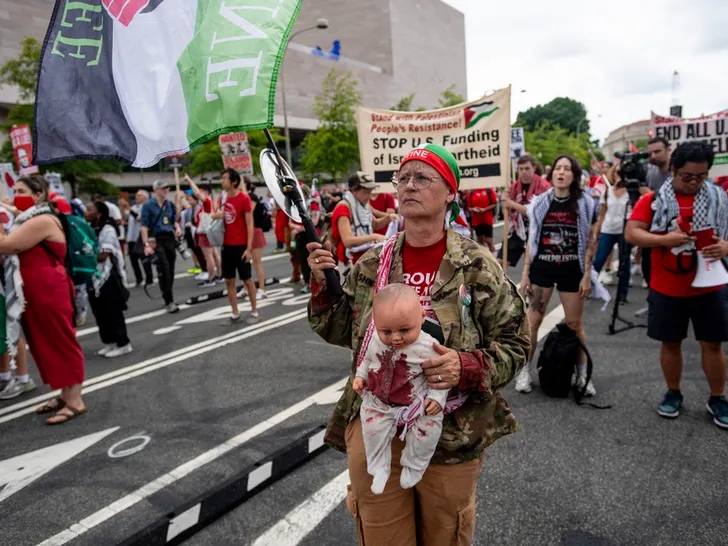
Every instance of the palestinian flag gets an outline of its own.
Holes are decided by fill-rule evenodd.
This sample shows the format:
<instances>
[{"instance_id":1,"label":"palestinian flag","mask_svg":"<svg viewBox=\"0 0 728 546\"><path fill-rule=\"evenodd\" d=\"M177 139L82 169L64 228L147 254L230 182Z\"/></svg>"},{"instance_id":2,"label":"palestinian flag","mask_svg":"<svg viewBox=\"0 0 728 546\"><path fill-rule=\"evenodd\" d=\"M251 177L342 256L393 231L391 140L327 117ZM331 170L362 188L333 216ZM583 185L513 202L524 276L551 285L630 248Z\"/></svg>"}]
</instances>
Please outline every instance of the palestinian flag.
<instances>
[{"instance_id":1,"label":"palestinian flag","mask_svg":"<svg viewBox=\"0 0 728 546\"><path fill-rule=\"evenodd\" d=\"M490 115L499 108L495 106L493 101L484 101L465 108L464 113L465 116L466 128L470 128L477 124L481 119Z\"/></svg>"},{"instance_id":2,"label":"palestinian flag","mask_svg":"<svg viewBox=\"0 0 728 546\"><path fill-rule=\"evenodd\" d=\"M43 47L37 93L34 132L35 163L42 164L78 158L117 159L138 167L149 167L168 155L187 152L191 147L222 133L265 128L273 125L276 84L280 63L303 0L57 0Z\"/></svg>"}]
</instances>

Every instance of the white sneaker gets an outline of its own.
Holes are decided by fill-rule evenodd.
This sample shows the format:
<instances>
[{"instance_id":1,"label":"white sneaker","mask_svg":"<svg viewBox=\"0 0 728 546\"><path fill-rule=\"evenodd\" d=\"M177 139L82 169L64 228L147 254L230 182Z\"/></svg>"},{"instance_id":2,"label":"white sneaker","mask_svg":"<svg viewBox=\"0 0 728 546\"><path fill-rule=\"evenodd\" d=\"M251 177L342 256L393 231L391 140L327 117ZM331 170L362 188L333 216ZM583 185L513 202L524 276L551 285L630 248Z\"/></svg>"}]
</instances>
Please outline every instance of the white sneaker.
<instances>
[{"instance_id":1,"label":"white sneaker","mask_svg":"<svg viewBox=\"0 0 728 546\"><path fill-rule=\"evenodd\" d=\"M515 388L517 392L526 393L531 393L531 381L529 367L528 365L519 372L516 378L516 383Z\"/></svg>"},{"instance_id":2,"label":"white sneaker","mask_svg":"<svg viewBox=\"0 0 728 546\"><path fill-rule=\"evenodd\" d=\"M203 272L195 276L195 280L200 281L205 281L209 280L209 276L207 272Z\"/></svg>"},{"instance_id":3,"label":"white sneaker","mask_svg":"<svg viewBox=\"0 0 728 546\"><path fill-rule=\"evenodd\" d=\"M112 343L113 344L108 344L106 345L100 350L95 354L98 356L104 356L111 351L116 348L116 345Z\"/></svg>"},{"instance_id":4,"label":"white sneaker","mask_svg":"<svg viewBox=\"0 0 728 546\"><path fill-rule=\"evenodd\" d=\"M607 271L606 271L601 274L600 282L605 286L612 286L614 283L614 277L611 272Z\"/></svg>"},{"instance_id":5,"label":"white sneaker","mask_svg":"<svg viewBox=\"0 0 728 546\"><path fill-rule=\"evenodd\" d=\"M261 300L267 298L267 293L259 288L256 295L257 300Z\"/></svg>"},{"instance_id":6,"label":"white sneaker","mask_svg":"<svg viewBox=\"0 0 728 546\"><path fill-rule=\"evenodd\" d=\"M643 280L642 279L641 287L645 289L649 288L647 281Z\"/></svg>"},{"instance_id":7,"label":"white sneaker","mask_svg":"<svg viewBox=\"0 0 728 546\"><path fill-rule=\"evenodd\" d=\"M124 346L115 348L104 355L108 358L112 358L124 355L131 353L133 349L130 343L129 343Z\"/></svg>"},{"instance_id":8,"label":"white sneaker","mask_svg":"<svg viewBox=\"0 0 728 546\"><path fill-rule=\"evenodd\" d=\"M4 389L0 393L0 400L7 400L15 398L25 393L30 392L36 389L36 385L30 377L27 382L23 383L18 381L14 376L7 384Z\"/></svg>"},{"instance_id":9,"label":"white sneaker","mask_svg":"<svg viewBox=\"0 0 728 546\"><path fill-rule=\"evenodd\" d=\"M592 397L596 395L596 390L594 386L591 380L587 383L584 397ZM577 387L580 391L584 386L585 376L579 376L577 384Z\"/></svg>"},{"instance_id":10,"label":"white sneaker","mask_svg":"<svg viewBox=\"0 0 728 546\"><path fill-rule=\"evenodd\" d=\"M243 298L247 297L247 292L245 287L244 287L237 293L237 297L239 298Z\"/></svg>"},{"instance_id":11,"label":"white sneaker","mask_svg":"<svg viewBox=\"0 0 728 546\"><path fill-rule=\"evenodd\" d=\"M641 266L637 264L633 264L631 270L631 275L634 276L642 276L642 273Z\"/></svg>"}]
</instances>

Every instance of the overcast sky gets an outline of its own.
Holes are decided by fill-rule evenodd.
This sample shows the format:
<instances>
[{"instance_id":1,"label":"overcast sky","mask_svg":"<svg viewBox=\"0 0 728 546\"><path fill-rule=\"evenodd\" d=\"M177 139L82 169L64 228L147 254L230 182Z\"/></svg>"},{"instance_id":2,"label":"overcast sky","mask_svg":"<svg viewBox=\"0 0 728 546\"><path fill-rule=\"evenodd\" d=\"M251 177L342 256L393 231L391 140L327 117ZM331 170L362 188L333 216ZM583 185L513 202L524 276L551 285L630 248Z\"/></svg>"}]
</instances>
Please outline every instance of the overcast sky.
<instances>
[{"instance_id":1,"label":"overcast sky","mask_svg":"<svg viewBox=\"0 0 728 546\"><path fill-rule=\"evenodd\" d=\"M442 0L465 14L467 57L468 97L475 100L486 90L513 84L512 115L531 106L545 103L557 96L567 96L583 102L587 109L593 136L603 141L611 130L628 123L649 117L651 111L667 115L672 101L672 74L676 69L680 75L679 97L684 117L692 117L728 109L728 0L611 0L607 2L588 2L572 0Z\"/></svg>"}]
</instances>

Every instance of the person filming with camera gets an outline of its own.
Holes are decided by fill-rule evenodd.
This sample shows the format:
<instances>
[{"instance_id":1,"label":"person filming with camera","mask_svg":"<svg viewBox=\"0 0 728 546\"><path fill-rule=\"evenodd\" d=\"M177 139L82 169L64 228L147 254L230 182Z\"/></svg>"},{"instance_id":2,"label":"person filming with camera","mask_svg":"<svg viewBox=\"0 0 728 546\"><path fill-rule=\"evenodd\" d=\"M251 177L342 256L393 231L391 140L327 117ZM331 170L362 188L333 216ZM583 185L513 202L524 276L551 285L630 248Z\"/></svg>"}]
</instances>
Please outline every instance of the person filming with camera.
<instances>
[{"instance_id":1,"label":"person filming with camera","mask_svg":"<svg viewBox=\"0 0 728 546\"><path fill-rule=\"evenodd\" d=\"M706 182L714 160L713 146L702 142L687 142L679 146L671 156L671 177L656 191L642 196L635 207L626 228L625 237L629 243L651 250L651 272L648 319L648 337L661 342L660 361L668 390L658 408L658 415L668 418L677 418L684 402L680 387L683 364L681 346L688 333L688 323L692 322L696 338L702 348L702 366L711 391L706 407L718 427L728 430L728 403L724 395L726 376L726 357L721 344L728 340L728 308L726 298L726 283L728 276L722 264L716 262L728 257L728 198L725 192ZM704 271L711 262L715 277L705 278Z\"/></svg>"}]
</instances>

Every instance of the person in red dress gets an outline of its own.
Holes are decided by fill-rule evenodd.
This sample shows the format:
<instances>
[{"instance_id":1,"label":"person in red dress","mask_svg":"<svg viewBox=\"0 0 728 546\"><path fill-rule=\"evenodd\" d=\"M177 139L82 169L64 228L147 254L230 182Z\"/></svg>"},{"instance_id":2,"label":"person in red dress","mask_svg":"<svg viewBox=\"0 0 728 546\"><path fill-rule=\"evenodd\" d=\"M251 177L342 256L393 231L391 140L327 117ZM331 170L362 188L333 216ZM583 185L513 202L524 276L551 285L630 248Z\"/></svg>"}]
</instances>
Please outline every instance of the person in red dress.
<instances>
[{"instance_id":1,"label":"person in red dress","mask_svg":"<svg viewBox=\"0 0 728 546\"><path fill-rule=\"evenodd\" d=\"M50 425L62 424L87 411L81 394L85 365L82 350L76 338L73 303L74 295L74 286L66 271L65 262L67 247L64 231L60 221L49 206L48 184L41 175L32 175L21 178L16 182L14 204L21 213L16 219L17 227L13 228L10 234L0 233L0 254L8 256L17 255L19 263L19 271L22 278L25 307L22 318L22 328L43 382L55 390L60 388L61 394L37 409L37 413L54 413L45 422Z\"/></svg>"}]
</instances>

